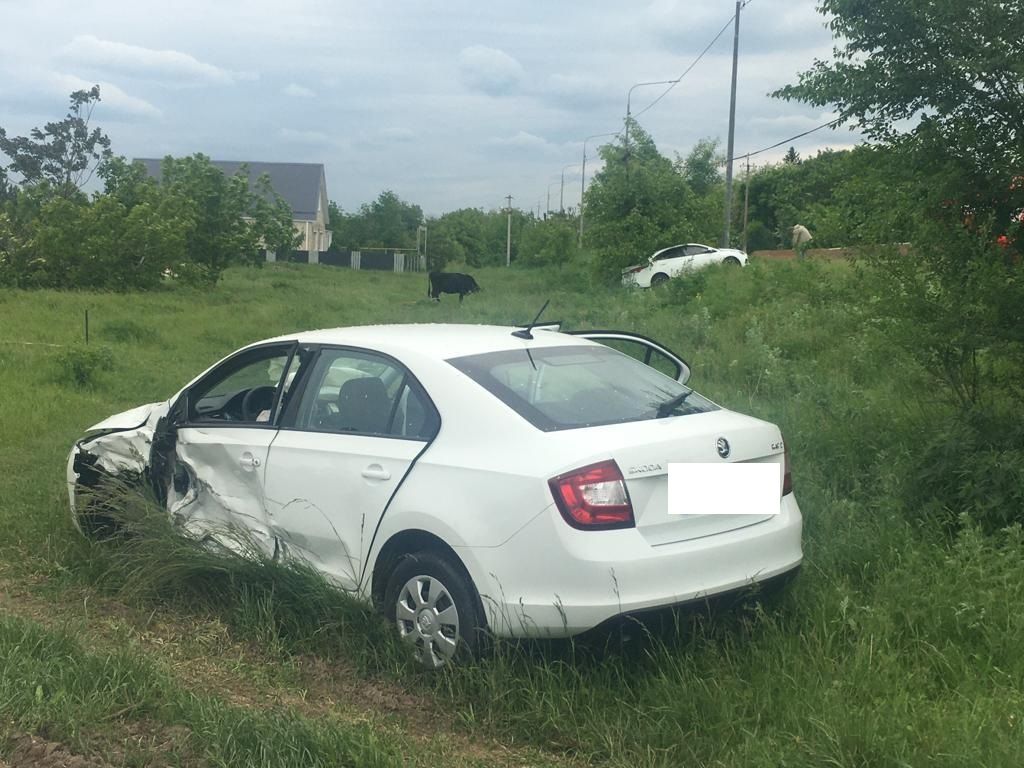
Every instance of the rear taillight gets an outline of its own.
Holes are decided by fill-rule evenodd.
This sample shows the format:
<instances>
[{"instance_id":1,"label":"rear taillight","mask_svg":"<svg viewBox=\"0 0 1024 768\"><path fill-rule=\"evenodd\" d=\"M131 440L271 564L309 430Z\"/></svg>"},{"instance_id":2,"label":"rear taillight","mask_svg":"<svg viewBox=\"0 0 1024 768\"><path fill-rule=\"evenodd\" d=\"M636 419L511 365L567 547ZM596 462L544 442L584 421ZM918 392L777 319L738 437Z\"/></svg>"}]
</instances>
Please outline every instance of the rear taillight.
<instances>
[{"instance_id":1,"label":"rear taillight","mask_svg":"<svg viewBox=\"0 0 1024 768\"><path fill-rule=\"evenodd\" d=\"M549 483L556 503L564 519L573 527L586 530L612 529L633 527L635 523L632 506L622 473L613 459L584 467L551 479Z\"/></svg>"},{"instance_id":2,"label":"rear taillight","mask_svg":"<svg viewBox=\"0 0 1024 768\"><path fill-rule=\"evenodd\" d=\"M642 264L625 269L624 272L626 274L633 274L638 273L645 268Z\"/></svg>"},{"instance_id":3,"label":"rear taillight","mask_svg":"<svg viewBox=\"0 0 1024 768\"><path fill-rule=\"evenodd\" d=\"M782 491L783 496L793 492L793 488L791 470L790 457L788 445L784 445L784 471Z\"/></svg>"}]
</instances>

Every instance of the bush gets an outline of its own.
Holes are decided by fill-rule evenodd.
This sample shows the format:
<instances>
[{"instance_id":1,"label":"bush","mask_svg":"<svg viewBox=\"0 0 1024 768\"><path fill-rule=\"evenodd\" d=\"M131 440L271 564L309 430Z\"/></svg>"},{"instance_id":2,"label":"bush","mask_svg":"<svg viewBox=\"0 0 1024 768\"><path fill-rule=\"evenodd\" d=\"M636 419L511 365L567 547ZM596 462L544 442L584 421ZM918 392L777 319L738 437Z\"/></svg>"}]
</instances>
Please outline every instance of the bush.
<instances>
[{"instance_id":1,"label":"bush","mask_svg":"<svg viewBox=\"0 0 1024 768\"><path fill-rule=\"evenodd\" d=\"M957 529L970 521L989 533L1014 524L1024 524L1024 449L1024 429L1012 419L1000 418L993 413L977 410L949 418L947 422L923 426L924 440L909 468L909 476L903 488L903 503L915 516L939 523L948 529Z\"/></svg>"},{"instance_id":2,"label":"bush","mask_svg":"<svg viewBox=\"0 0 1024 768\"><path fill-rule=\"evenodd\" d=\"M114 355L109 347L102 345L77 345L68 347L60 353L57 360L64 378L69 379L76 386L87 386L95 383L97 374L102 371L107 371L112 369L114 365Z\"/></svg>"}]
</instances>

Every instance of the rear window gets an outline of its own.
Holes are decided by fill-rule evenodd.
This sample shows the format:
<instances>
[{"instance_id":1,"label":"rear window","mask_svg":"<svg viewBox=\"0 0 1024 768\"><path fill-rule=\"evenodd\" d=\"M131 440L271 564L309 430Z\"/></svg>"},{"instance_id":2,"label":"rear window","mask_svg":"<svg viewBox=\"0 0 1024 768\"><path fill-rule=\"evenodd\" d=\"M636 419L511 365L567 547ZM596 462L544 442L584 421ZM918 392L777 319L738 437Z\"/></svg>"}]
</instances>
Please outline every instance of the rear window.
<instances>
[{"instance_id":1,"label":"rear window","mask_svg":"<svg viewBox=\"0 0 1024 768\"><path fill-rule=\"evenodd\" d=\"M690 390L675 380L621 352L602 346L570 346L496 352L449 359L449 363L464 373L541 430L552 431L651 419L656 418L659 405ZM670 415L684 415L715 410L717 406L693 391Z\"/></svg>"}]
</instances>

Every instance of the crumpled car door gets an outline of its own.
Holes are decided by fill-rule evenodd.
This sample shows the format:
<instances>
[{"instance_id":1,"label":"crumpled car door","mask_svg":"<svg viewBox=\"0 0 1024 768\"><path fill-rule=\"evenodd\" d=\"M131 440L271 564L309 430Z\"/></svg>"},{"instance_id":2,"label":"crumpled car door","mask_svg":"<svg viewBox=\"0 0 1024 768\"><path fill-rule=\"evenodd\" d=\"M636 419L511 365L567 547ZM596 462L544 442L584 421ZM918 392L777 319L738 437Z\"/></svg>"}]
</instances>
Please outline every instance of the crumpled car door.
<instances>
[{"instance_id":1,"label":"crumpled car door","mask_svg":"<svg viewBox=\"0 0 1024 768\"><path fill-rule=\"evenodd\" d=\"M276 421L283 393L287 392L294 374L289 372L296 345L290 342L247 349L227 359L182 393L166 418L156 426L150 463L154 489L175 522L197 537L211 538L236 551L256 550L270 557L277 549L269 528L265 502L264 476L269 449L278 433ZM255 407L246 410L251 400Z\"/></svg>"},{"instance_id":2,"label":"crumpled car door","mask_svg":"<svg viewBox=\"0 0 1024 768\"><path fill-rule=\"evenodd\" d=\"M276 430L240 427L205 429L196 425L178 429L175 450L175 468L167 499L168 513L189 532L198 536L210 536L231 548L244 549L248 540L268 556L274 553L274 542L268 526L264 495L264 474L269 448L277 434Z\"/></svg>"}]
</instances>

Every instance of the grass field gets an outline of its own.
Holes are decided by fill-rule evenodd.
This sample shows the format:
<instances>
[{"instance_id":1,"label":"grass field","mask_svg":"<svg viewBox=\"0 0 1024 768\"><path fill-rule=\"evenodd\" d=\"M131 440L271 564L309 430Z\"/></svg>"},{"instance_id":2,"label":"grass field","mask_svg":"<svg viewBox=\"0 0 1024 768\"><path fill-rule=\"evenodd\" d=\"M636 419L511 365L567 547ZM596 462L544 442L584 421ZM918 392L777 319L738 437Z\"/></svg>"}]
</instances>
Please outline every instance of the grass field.
<instances>
[{"instance_id":1,"label":"grass field","mask_svg":"<svg viewBox=\"0 0 1024 768\"><path fill-rule=\"evenodd\" d=\"M44 753L106 765L354 765L881 766L1024 766L1024 575L1020 529L985 536L969 525L958 536L930 523L903 490L920 439L948 414L924 373L892 351L889 324L870 297L871 272L848 264L757 263L741 271L717 270L654 292L623 292L594 284L579 272L482 270L475 274L485 291L465 300L427 301L425 276L368 273L294 264L231 270L212 292L178 289L130 295L0 291L0 737L0 761L25 766ZM195 373L246 342L299 329L380 322L523 322L551 299L546 317L579 327L617 327L657 338L690 360L695 387L723 405L780 423L792 453L795 490L805 517L805 567L781 597L680 614L673 625L615 638L505 648L474 666L432 676L407 669L382 622L299 573L196 563L172 547L140 545L127 554L81 542L68 520L63 479L66 451L85 427L118 410L168 397ZM90 349L81 348L85 310L90 317Z\"/></svg>"}]
</instances>

